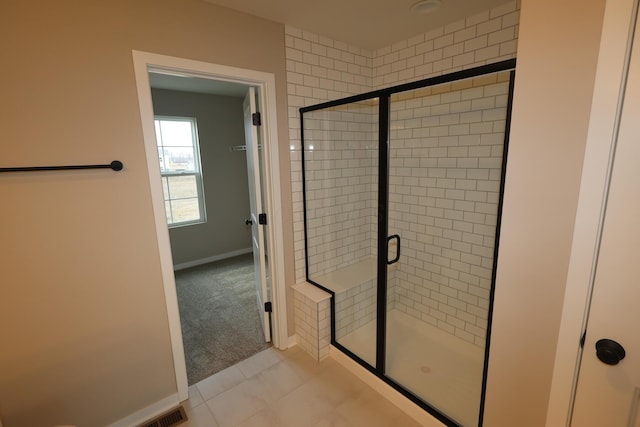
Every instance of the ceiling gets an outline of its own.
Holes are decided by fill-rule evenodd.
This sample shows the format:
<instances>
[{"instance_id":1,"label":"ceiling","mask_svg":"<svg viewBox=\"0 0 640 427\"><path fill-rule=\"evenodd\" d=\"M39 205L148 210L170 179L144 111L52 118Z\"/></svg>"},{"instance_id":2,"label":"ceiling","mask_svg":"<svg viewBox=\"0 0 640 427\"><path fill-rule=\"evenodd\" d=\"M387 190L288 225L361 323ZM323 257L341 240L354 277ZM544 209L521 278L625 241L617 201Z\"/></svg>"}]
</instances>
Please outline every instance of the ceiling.
<instances>
[{"instance_id":1,"label":"ceiling","mask_svg":"<svg viewBox=\"0 0 640 427\"><path fill-rule=\"evenodd\" d=\"M510 0L443 0L439 8L427 14L418 14L411 11L411 7L418 0L227 0L203 0L203 1L232 9L291 26L370 50L374 50L457 21L505 3ZM247 89L246 85L194 77L188 77L152 72L149 74L151 87L156 88L213 94L227 96L243 97Z\"/></svg>"},{"instance_id":2,"label":"ceiling","mask_svg":"<svg viewBox=\"0 0 640 427\"><path fill-rule=\"evenodd\" d=\"M381 48L489 9L510 0L443 0L439 8L427 14L418 14L411 11L411 6L418 0L204 0L204 1L288 25L370 50Z\"/></svg>"}]
</instances>

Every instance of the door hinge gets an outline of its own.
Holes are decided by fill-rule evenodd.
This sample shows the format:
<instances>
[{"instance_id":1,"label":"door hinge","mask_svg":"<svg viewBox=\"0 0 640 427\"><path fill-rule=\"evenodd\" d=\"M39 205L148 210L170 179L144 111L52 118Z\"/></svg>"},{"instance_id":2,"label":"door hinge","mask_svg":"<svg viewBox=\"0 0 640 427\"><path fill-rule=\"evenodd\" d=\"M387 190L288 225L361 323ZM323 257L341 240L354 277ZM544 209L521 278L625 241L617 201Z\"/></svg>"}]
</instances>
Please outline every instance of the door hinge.
<instances>
[{"instance_id":1,"label":"door hinge","mask_svg":"<svg viewBox=\"0 0 640 427\"><path fill-rule=\"evenodd\" d=\"M267 215L266 213L262 213L258 215L258 223L261 225L267 225Z\"/></svg>"},{"instance_id":2,"label":"door hinge","mask_svg":"<svg viewBox=\"0 0 640 427\"><path fill-rule=\"evenodd\" d=\"M583 348L584 348L584 346L586 338L586 330L585 330L582 335L580 339L580 347Z\"/></svg>"},{"instance_id":3,"label":"door hinge","mask_svg":"<svg viewBox=\"0 0 640 427\"><path fill-rule=\"evenodd\" d=\"M261 116L260 112L257 112L252 114L252 124L255 126L260 126L261 124Z\"/></svg>"},{"instance_id":4,"label":"door hinge","mask_svg":"<svg viewBox=\"0 0 640 427\"><path fill-rule=\"evenodd\" d=\"M272 311L272 303L270 302L265 302L264 304L265 312L271 313Z\"/></svg>"}]
</instances>

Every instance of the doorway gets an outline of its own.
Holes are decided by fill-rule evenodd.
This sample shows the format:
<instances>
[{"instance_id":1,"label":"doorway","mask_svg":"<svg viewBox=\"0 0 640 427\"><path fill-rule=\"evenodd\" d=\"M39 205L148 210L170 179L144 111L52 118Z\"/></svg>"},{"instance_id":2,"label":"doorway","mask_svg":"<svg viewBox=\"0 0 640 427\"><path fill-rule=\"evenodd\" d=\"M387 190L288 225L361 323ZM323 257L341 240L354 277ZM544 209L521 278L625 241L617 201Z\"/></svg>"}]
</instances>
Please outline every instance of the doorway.
<instances>
[{"instance_id":1,"label":"doorway","mask_svg":"<svg viewBox=\"0 0 640 427\"><path fill-rule=\"evenodd\" d=\"M172 251L189 385L194 384L270 346L269 319L264 323L262 296L256 299L256 280L260 278L264 263L254 263L251 258L254 229L264 232L262 225L251 226L247 220L256 193L250 190L250 183L263 180L259 173L248 175L249 152L245 144L247 132L257 133L257 128L249 119L247 128L243 111L244 98L253 88L234 83L191 77L183 77L149 72L164 199ZM265 247L263 243L256 245L257 260Z\"/></svg>"},{"instance_id":2,"label":"doorway","mask_svg":"<svg viewBox=\"0 0 640 427\"><path fill-rule=\"evenodd\" d=\"M150 71L183 78L193 83L197 80L206 80L213 84L223 82L222 86L255 88L259 108L263 117L259 131L262 140L264 164L264 213L269 222L263 225L269 237L264 246L270 257L265 265L272 283L268 299L271 310L271 325L273 344L282 350L287 347L287 334L284 280L282 226L280 216L272 213L280 211L280 185L275 103L275 78L272 74L135 51L133 55L150 184L154 209L155 224L163 276L163 281L176 376L178 400L182 401L188 398L188 385L182 336L169 234L167 228L164 196L158 164L158 151L153 120L154 115L149 77Z\"/></svg>"}]
</instances>

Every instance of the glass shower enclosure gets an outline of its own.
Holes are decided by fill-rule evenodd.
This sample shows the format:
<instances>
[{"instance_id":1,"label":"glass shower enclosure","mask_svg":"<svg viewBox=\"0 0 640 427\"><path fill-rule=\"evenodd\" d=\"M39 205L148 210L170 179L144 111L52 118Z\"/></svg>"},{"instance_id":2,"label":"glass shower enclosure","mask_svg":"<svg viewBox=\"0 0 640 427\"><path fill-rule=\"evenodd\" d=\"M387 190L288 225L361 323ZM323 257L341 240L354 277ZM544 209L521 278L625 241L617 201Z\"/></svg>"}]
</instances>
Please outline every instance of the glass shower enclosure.
<instances>
[{"instance_id":1,"label":"glass shower enclosure","mask_svg":"<svg viewBox=\"0 0 640 427\"><path fill-rule=\"evenodd\" d=\"M301 114L306 266L307 280L332 294L332 344L449 426L481 426L490 328L491 310L514 74L515 60L509 60L300 109Z\"/></svg>"}]
</instances>

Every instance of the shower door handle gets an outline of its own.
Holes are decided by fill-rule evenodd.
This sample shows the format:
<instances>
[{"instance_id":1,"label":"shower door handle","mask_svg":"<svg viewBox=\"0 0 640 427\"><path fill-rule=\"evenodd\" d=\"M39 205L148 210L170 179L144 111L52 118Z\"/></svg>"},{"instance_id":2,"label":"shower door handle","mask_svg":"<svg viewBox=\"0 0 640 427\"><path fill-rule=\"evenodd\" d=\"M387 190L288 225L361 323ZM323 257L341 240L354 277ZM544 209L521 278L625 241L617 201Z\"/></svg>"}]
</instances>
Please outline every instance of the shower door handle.
<instances>
[{"instance_id":1,"label":"shower door handle","mask_svg":"<svg viewBox=\"0 0 640 427\"><path fill-rule=\"evenodd\" d=\"M392 239L397 239L397 247L396 254L395 258L391 260L387 260L387 265L390 265L395 263L399 261L400 256L401 242L400 236L396 234L392 235L387 237L387 250L389 244Z\"/></svg>"}]
</instances>

